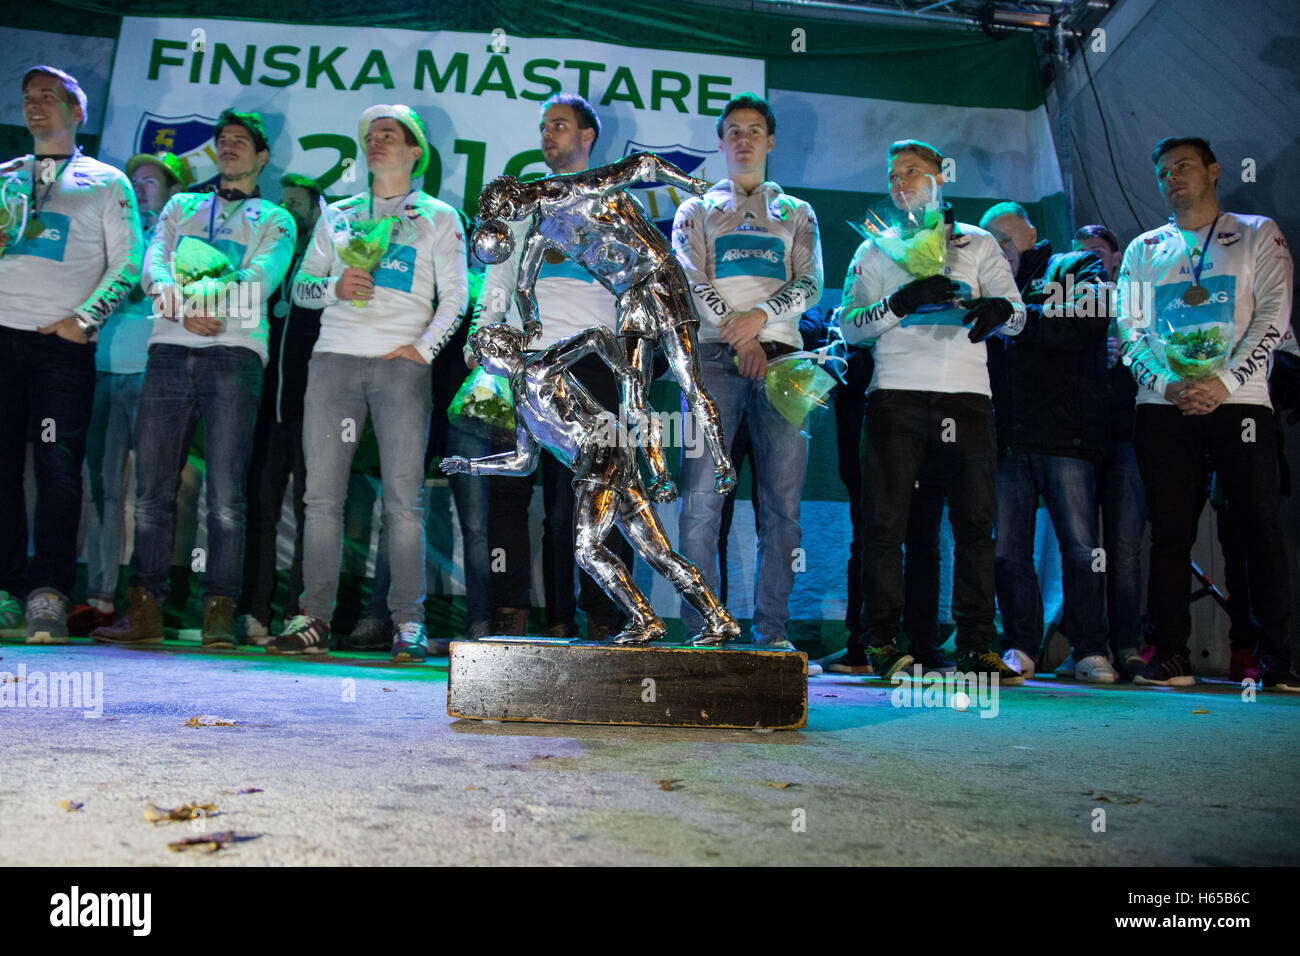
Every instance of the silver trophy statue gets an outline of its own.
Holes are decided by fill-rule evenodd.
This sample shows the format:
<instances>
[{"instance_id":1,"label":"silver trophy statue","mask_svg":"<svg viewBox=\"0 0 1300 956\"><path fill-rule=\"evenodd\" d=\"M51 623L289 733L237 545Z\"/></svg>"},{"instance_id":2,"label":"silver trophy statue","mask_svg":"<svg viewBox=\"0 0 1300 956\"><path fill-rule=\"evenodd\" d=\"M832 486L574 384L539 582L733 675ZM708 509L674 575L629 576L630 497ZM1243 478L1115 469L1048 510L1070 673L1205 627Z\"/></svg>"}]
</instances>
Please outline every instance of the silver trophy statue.
<instances>
[{"instance_id":1,"label":"silver trophy statue","mask_svg":"<svg viewBox=\"0 0 1300 956\"><path fill-rule=\"evenodd\" d=\"M666 627L623 564L603 543L613 524L651 567L664 576L701 615L706 625L691 643L708 646L737 638L741 629L692 564L672 549L638 470L637 447L653 455L648 422L650 417L641 375L630 365L614 334L597 326L525 356L526 335L500 322L481 327L470 340L475 356L487 372L509 379L516 420L516 450L474 459L450 456L439 463L445 474L528 475L537 467L540 445L574 472L575 551L578 563L628 615L629 623L613 640L620 644L640 644L665 637ZM598 354L621 381L634 424L632 431L605 410L567 370L589 354ZM673 492L671 480L657 471Z\"/></svg>"},{"instance_id":2,"label":"silver trophy statue","mask_svg":"<svg viewBox=\"0 0 1300 956\"><path fill-rule=\"evenodd\" d=\"M479 213L484 221L474 234L474 252L485 263L499 263L513 254L513 236L505 221L531 221L518 273L516 297L528 339L535 337L541 328L533 287L547 252L566 255L584 267L617 298L618 333L626 342L630 362L649 383L655 342L661 345L701 430L715 465L715 489L723 495L735 488L736 478L724 441L717 407L703 388L697 337L698 322L685 277L661 231L647 219L641 207L624 189L635 182L662 182L702 195L709 186L651 153L639 153L599 168L524 182L505 175L494 180L479 194ZM647 459L655 475L666 475L661 447L654 441L647 446ZM656 500L662 500L659 487L651 486Z\"/></svg>"},{"instance_id":3,"label":"silver trophy statue","mask_svg":"<svg viewBox=\"0 0 1300 956\"><path fill-rule=\"evenodd\" d=\"M26 181L18 172L25 164L23 160L15 160L0 166L0 255L3 255L7 247L25 237L25 233L29 220L29 195Z\"/></svg>"}]
</instances>

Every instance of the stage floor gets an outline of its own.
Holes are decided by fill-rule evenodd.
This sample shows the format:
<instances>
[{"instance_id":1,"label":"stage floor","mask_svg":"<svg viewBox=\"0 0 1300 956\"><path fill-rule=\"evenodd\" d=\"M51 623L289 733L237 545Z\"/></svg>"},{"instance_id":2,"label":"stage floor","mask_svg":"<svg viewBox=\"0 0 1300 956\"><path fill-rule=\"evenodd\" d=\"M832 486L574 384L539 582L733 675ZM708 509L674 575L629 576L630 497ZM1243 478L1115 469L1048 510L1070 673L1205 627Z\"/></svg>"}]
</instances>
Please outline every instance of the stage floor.
<instances>
[{"instance_id":1,"label":"stage floor","mask_svg":"<svg viewBox=\"0 0 1300 956\"><path fill-rule=\"evenodd\" d=\"M810 679L807 729L784 732L479 723L446 717L446 657L422 666L394 666L378 655L335 656L325 660L268 657L260 650L204 654L192 643L136 651L79 642L62 648L0 643L0 738L0 865L481 864L1300 864L1300 817L1294 808L1300 775L1300 698L1261 693L1252 703L1231 683L1203 683L1187 691L1092 687L1046 678L998 693L995 712L975 694L968 708L906 706L924 701L876 679L827 674ZM86 718L82 707L16 706L72 671L102 676L102 717ZM246 839L213 855L174 854L166 845L196 832L233 831ZM173 808L187 802L217 805L208 820L152 826L143 815L147 804ZM70 813L61 800L84 805Z\"/></svg>"}]
</instances>

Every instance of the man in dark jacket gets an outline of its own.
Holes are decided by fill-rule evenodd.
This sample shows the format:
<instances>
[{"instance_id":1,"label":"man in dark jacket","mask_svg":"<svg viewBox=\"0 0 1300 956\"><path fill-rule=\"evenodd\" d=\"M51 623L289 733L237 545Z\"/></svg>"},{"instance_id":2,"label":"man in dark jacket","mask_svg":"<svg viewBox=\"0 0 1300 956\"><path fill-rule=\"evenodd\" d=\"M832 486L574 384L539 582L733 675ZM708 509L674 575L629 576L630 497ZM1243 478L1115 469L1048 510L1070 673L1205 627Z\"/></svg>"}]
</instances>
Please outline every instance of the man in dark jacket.
<instances>
[{"instance_id":1,"label":"man in dark jacket","mask_svg":"<svg viewBox=\"0 0 1300 956\"><path fill-rule=\"evenodd\" d=\"M1106 335L1109 323L1103 286L1106 270L1096 253L1078 251L1054 256L1047 240L1040 241L1024 209L1015 203L999 203L988 210L980 222L999 242L1013 270L1028 312L1025 330L1013 340L990 339L988 354L999 453L995 561L996 591L1003 618L1004 663L1030 678L1043 635L1043 609L1033 562L1036 504L1042 495L1060 542L1063 566L1064 628L1073 647L1077 680L1112 684L1118 677L1108 658L1104 551L1100 550L1096 513L1096 467L1103 459L1108 439L1106 408Z\"/></svg>"},{"instance_id":2,"label":"man in dark jacket","mask_svg":"<svg viewBox=\"0 0 1300 956\"><path fill-rule=\"evenodd\" d=\"M276 553L277 531L285 490L292 475L295 539L285 619L294 617L302 590L302 551L306 465L301 441L308 363L320 330L320 311L294 305L288 293L320 214L321 187L312 179L292 172L281 177L281 206L293 216L297 231L293 261L280 285L268 298L269 352L247 481L247 524L243 586L239 608L244 640L262 647L270 642L271 604L276 584Z\"/></svg>"}]
</instances>

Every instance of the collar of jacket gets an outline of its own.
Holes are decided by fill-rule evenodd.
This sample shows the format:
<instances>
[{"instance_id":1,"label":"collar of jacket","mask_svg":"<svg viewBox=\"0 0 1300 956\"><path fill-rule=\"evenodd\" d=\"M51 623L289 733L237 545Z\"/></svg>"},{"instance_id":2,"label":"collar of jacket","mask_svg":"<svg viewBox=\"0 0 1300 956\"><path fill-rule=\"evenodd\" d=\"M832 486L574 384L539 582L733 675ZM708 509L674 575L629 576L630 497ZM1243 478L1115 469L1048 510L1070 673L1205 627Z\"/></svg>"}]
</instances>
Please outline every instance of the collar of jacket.
<instances>
[{"instance_id":1,"label":"collar of jacket","mask_svg":"<svg viewBox=\"0 0 1300 956\"><path fill-rule=\"evenodd\" d=\"M730 179L723 179L713 185L708 191L707 195L714 192L725 194L728 198L727 206L733 207L738 199L761 194L764 198L769 204L774 196L783 194L782 188L776 183L772 181L765 181L759 184L752 193L739 195L734 184Z\"/></svg>"},{"instance_id":2,"label":"collar of jacket","mask_svg":"<svg viewBox=\"0 0 1300 956\"><path fill-rule=\"evenodd\" d=\"M1032 249L1022 254L1015 278L1017 287L1023 289L1033 280L1045 274L1052 255L1052 248L1049 240L1042 239Z\"/></svg>"}]
</instances>

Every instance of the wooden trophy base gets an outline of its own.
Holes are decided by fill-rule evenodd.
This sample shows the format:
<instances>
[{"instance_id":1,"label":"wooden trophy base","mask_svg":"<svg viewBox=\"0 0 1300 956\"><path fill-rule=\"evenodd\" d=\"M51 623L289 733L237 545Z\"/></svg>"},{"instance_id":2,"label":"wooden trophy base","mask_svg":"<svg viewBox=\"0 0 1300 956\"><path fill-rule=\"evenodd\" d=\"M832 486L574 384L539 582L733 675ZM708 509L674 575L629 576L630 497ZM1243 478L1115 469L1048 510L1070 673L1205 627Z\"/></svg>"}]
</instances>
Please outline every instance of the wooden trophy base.
<instances>
[{"instance_id":1,"label":"wooden trophy base","mask_svg":"<svg viewBox=\"0 0 1300 956\"><path fill-rule=\"evenodd\" d=\"M715 648L660 643L621 645L543 638L487 638L480 641L460 641L451 643L448 688L448 716L483 720L752 729L797 729L807 725L807 656L801 652L730 643Z\"/></svg>"}]
</instances>

